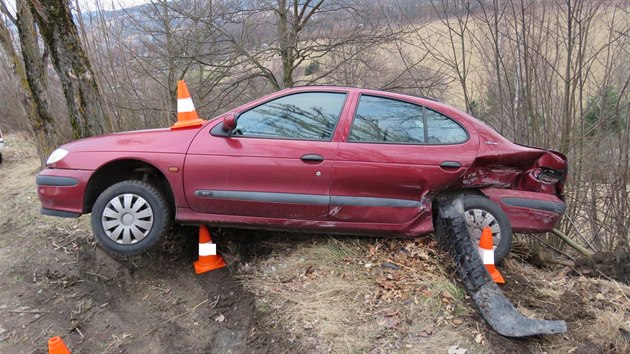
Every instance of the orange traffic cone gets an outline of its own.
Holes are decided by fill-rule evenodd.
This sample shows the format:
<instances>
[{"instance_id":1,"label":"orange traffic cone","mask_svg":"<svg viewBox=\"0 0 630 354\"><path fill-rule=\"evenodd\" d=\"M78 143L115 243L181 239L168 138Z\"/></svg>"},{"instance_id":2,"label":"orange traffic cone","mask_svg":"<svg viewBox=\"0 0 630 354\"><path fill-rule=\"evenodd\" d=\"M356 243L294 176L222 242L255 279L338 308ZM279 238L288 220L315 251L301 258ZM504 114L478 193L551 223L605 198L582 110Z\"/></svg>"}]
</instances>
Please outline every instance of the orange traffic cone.
<instances>
[{"instance_id":1,"label":"orange traffic cone","mask_svg":"<svg viewBox=\"0 0 630 354\"><path fill-rule=\"evenodd\" d=\"M178 97L177 104L178 120L170 129L178 129L191 127L195 127L201 125L204 121L198 117L197 113L184 80L178 80Z\"/></svg>"},{"instance_id":2,"label":"orange traffic cone","mask_svg":"<svg viewBox=\"0 0 630 354\"><path fill-rule=\"evenodd\" d=\"M199 256L198 261L193 262L196 274L200 274L225 267L226 263L220 255L217 255L216 248L216 244L212 243L209 231L206 226L202 224L199 230Z\"/></svg>"},{"instance_id":3,"label":"orange traffic cone","mask_svg":"<svg viewBox=\"0 0 630 354\"><path fill-rule=\"evenodd\" d=\"M48 342L49 354L71 354L67 347L63 341L59 336L55 336L55 337L50 338Z\"/></svg>"},{"instance_id":4,"label":"orange traffic cone","mask_svg":"<svg viewBox=\"0 0 630 354\"><path fill-rule=\"evenodd\" d=\"M479 252L483 262L487 270L495 282L501 284L505 283L505 280L495 266L494 257L493 241L492 236L492 231L490 227L484 227L482 233L480 240L479 247Z\"/></svg>"}]
</instances>

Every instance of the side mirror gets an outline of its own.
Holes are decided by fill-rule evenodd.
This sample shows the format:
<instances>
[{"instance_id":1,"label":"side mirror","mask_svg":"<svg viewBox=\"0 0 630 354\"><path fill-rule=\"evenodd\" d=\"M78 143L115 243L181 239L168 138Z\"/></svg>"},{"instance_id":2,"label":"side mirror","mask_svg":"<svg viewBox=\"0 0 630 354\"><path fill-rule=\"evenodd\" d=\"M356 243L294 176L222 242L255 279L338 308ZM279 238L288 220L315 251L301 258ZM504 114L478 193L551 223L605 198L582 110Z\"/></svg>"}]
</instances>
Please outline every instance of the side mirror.
<instances>
[{"instance_id":1,"label":"side mirror","mask_svg":"<svg viewBox=\"0 0 630 354\"><path fill-rule=\"evenodd\" d=\"M235 112L231 112L229 113L228 113L224 116L222 126L224 130L230 132L236 129L237 124L238 114L234 113Z\"/></svg>"}]
</instances>

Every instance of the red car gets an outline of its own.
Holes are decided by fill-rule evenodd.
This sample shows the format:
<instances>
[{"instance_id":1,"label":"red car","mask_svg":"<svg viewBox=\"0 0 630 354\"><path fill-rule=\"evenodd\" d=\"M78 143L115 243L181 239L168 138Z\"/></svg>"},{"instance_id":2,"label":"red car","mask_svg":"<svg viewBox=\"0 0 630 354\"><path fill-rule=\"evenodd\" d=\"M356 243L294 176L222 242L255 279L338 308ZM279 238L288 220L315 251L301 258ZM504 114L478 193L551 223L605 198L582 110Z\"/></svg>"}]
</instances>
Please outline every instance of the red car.
<instances>
[{"instance_id":1,"label":"red car","mask_svg":"<svg viewBox=\"0 0 630 354\"><path fill-rule=\"evenodd\" d=\"M90 212L94 235L102 247L111 252L128 255L143 252L155 244L167 231L172 221L252 228L413 237L433 232L434 198L443 191L461 191L464 195L465 210L471 237L478 239L483 225L493 229L496 259L500 262L509 252L513 232L549 232L565 210L562 193L567 166L565 157L557 152L514 144L475 118L450 106L427 99L380 91L339 87L301 87L282 90L242 106L196 127L185 129L161 129L112 134L68 143L52 153L44 170L37 177L38 191L44 215L76 217Z\"/></svg>"}]
</instances>

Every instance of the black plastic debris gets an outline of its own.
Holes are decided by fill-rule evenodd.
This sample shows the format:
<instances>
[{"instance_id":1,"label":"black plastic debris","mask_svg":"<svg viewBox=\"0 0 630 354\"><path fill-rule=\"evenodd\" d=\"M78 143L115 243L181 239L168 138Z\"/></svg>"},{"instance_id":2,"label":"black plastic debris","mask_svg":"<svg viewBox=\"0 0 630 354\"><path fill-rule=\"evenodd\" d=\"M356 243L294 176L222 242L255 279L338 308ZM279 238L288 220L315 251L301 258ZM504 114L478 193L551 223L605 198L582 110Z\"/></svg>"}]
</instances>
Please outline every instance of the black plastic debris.
<instances>
[{"instance_id":1,"label":"black plastic debris","mask_svg":"<svg viewBox=\"0 0 630 354\"><path fill-rule=\"evenodd\" d=\"M545 320L531 319L521 314L505 296L485 269L476 247L469 236L464 217L463 199L461 194L444 194L438 198L438 212L437 223L435 232L440 246L447 247L454 258L458 272L463 284L476 306L479 312L493 329L503 336L512 337L522 337L545 334L559 334L567 331L566 322L559 320Z\"/></svg>"}]
</instances>

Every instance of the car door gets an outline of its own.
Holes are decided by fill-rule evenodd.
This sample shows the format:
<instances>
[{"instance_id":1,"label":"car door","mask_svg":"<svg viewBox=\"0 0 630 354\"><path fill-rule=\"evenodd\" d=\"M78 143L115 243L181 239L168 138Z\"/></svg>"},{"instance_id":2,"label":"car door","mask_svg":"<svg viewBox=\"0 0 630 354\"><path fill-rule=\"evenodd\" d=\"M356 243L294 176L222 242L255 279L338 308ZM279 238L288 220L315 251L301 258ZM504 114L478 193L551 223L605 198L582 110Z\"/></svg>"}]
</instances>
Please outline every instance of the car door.
<instances>
[{"instance_id":1,"label":"car door","mask_svg":"<svg viewBox=\"0 0 630 354\"><path fill-rule=\"evenodd\" d=\"M228 137L212 133L221 129L216 125L205 128L211 132L201 132L193 141L186 156L184 182L186 195L190 206L194 211L203 213L289 219L326 220L329 206L329 186L338 143L333 141L334 132L346 100L347 92L338 91L334 92L298 92L277 97L239 113L236 127Z\"/></svg>"},{"instance_id":2,"label":"car door","mask_svg":"<svg viewBox=\"0 0 630 354\"><path fill-rule=\"evenodd\" d=\"M347 138L339 146L331 184L331 201L329 220L336 221L400 224L419 222L418 218L430 218L431 197L459 178L475 158L478 145L478 136L468 133L461 124L438 112L416 104L393 98L362 94L357 101Z\"/></svg>"}]
</instances>

